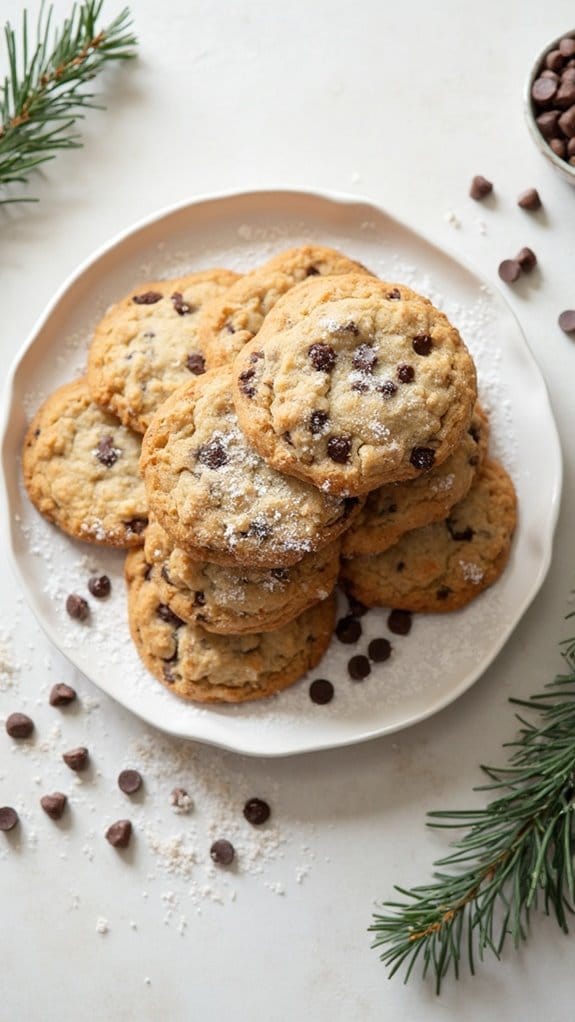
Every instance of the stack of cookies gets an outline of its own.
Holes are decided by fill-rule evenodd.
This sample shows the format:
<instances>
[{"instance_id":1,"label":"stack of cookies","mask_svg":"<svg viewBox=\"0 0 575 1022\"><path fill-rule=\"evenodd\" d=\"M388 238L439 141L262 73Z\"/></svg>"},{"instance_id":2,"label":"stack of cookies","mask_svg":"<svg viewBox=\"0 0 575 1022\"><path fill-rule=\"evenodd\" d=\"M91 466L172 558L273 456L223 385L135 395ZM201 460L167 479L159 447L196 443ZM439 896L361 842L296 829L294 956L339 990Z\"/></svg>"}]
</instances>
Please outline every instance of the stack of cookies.
<instances>
[{"instance_id":1,"label":"stack of cookies","mask_svg":"<svg viewBox=\"0 0 575 1022\"><path fill-rule=\"evenodd\" d=\"M129 548L125 567L131 635L149 671L179 696L202 702L238 702L280 691L318 663L330 642L335 616L335 587L339 577L347 591L364 604L433 612L461 608L498 577L506 564L515 523L515 489L502 467L487 458L488 422L478 402L474 362L456 330L431 303L403 285L384 282L338 251L308 245L281 254L242 277L220 268L139 287L110 309L96 329L89 355L87 377L62 387L43 405L29 428L24 449L24 477L31 500L46 517L78 539Z\"/></svg>"}]
</instances>

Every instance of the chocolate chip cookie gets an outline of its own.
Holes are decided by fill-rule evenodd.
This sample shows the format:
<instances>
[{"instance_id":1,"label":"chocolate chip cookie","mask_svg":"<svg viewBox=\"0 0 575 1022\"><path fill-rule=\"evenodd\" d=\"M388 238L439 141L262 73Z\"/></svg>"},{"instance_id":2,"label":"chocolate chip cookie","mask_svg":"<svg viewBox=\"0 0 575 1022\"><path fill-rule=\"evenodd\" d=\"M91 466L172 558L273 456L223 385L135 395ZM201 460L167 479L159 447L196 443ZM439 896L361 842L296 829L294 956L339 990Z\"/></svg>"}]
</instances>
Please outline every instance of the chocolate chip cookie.
<instances>
[{"instance_id":1,"label":"chocolate chip cookie","mask_svg":"<svg viewBox=\"0 0 575 1022\"><path fill-rule=\"evenodd\" d=\"M47 518L71 536L88 542L119 547L140 546L143 542L143 531L147 522L147 501L138 466L141 444L141 437L123 425L111 414L93 402L86 379L82 378L61 387L50 396L35 415L27 432L23 450L23 472L25 485L32 503Z\"/></svg>"},{"instance_id":2,"label":"chocolate chip cookie","mask_svg":"<svg viewBox=\"0 0 575 1022\"><path fill-rule=\"evenodd\" d=\"M162 600L179 617L188 623L198 623L208 631L224 634L274 630L282 626L316 603L327 598L336 585L339 571L339 540L335 541L316 553L308 554L293 567L256 570L231 568L192 559L186 552L174 547L167 534L152 515L145 536L144 550L147 561L158 569L155 576Z\"/></svg>"},{"instance_id":3,"label":"chocolate chip cookie","mask_svg":"<svg viewBox=\"0 0 575 1022\"><path fill-rule=\"evenodd\" d=\"M291 477L281 475L268 466L247 441L237 424L231 393L231 370L222 368L196 378L174 393L156 413L144 438L141 461L150 507L174 544L195 558L225 565L245 565L251 568L277 568L290 566L336 539L360 510L360 500L322 493L314 487Z\"/></svg>"},{"instance_id":4,"label":"chocolate chip cookie","mask_svg":"<svg viewBox=\"0 0 575 1022\"><path fill-rule=\"evenodd\" d=\"M308 277L346 273L370 273L363 266L337 251L321 246L306 245L281 252L237 281L228 291L205 306L198 326L199 338L210 368L230 363L243 346L258 332L266 316L281 297L295 285Z\"/></svg>"},{"instance_id":5,"label":"chocolate chip cookie","mask_svg":"<svg viewBox=\"0 0 575 1022\"><path fill-rule=\"evenodd\" d=\"M128 589L128 609L131 634L143 662L153 675L175 694L185 699L205 703L235 703L261 698L286 688L319 663L330 641L335 617L335 600L333 596L306 611L290 623L275 631L237 635L218 635L205 631L200 625L184 623L163 601L155 579L155 570L147 562L142 551L134 551L127 556L125 570Z\"/></svg>"},{"instance_id":6,"label":"chocolate chip cookie","mask_svg":"<svg viewBox=\"0 0 575 1022\"><path fill-rule=\"evenodd\" d=\"M465 499L453 508L445 521L408 532L397 543L380 555L360 557L343 562L342 576L345 587L353 596L367 606L381 605L410 611L441 612L455 610L467 604L499 578L507 562L516 521L516 496L512 481L502 466L491 460L487 460Z\"/></svg>"},{"instance_id":7,"label":"chocolate chip cookie","mask_svg":"<svg viewBox=\"0 0 575 1022\"><path fill-rule=\"evenodd\" d=\"M488 446L489 424L484 411L477 403L469 427L462 441L442 464L417 478L405 482L388 484L371 492L358 516L342 537L342 554L345 558L381 553L397 542L404 533L447 518L451 508L464 499L484 461Z\"/></svg>"},{"instance_id":8,"label":"chocolate chip cookie","mask_svg":"<svg viewBox=\"0 0 575 1022\"><path fill-rule=\"evenodd\" d=\"M89 353L88 380L94 400L116 414L124 424L141 433L145 432L153 413L164 399L191 376L205 372L205 355L198 331L198 325L204 305L223 293L239 279L237 274L224 269L210 269L175 279L157 281L141 285L111 307L96 328Z\"/></svg>"},{"instance_id":9,"label":"chocolate chip cookie","mask_svg":"<svg viewBox=\"0 0 575 1022\"><path fill-rule=\"evenodd\" d=\"M394 298L390 284L366 275L353 274L307 280L288 292L267 316L258 335L241 349L234 362L234 399L240 426L256 449L277 471L288 473L333 493L359 495L386 483L415 478L443 462L461 441L470 423L477 393L474 363L457 330L427 299L409 296Z\"/></svg>"}]
</instances>

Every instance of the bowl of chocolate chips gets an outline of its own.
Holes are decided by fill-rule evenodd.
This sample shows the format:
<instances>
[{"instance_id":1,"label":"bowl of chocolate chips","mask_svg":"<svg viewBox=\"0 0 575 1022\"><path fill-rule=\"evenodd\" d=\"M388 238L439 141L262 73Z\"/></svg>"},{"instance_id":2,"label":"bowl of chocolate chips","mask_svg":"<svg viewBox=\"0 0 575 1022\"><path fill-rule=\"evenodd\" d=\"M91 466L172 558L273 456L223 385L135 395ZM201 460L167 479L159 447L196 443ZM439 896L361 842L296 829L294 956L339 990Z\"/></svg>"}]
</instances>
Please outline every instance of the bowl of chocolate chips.
<instances>
[{"instance_id":1,"label":"bowl of chocolate chips","mask_svg":"<svg viewBox=\"0 0 575 1022\"><path fill-rule=\"evenodd\" d=\"M525 98L525 110L528 124L533 138L540 151L547 157L564 179L575 185L575 30L562 35L547 46L537 59L527 82Z\"/></svg>"}]
</instances>

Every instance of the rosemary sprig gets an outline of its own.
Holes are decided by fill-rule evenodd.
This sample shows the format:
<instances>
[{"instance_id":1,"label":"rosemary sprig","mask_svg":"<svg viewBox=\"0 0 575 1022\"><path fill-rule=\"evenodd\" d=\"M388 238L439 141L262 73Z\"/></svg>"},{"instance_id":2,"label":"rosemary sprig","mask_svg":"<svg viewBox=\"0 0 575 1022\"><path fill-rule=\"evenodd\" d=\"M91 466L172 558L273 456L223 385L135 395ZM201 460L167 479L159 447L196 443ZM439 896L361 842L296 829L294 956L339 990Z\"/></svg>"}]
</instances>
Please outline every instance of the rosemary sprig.
<instances>
[{"instance_id":1,"label":"rosemary sprig","mask_svg":"<svg viewBox=\"0 0 575 1022\"><path fill-rule=\"evenodd\" d=\"M84 109L97 106L93 93L80 91L108 62L132 58L135 54L136 37L130 32L131 16L127 7L106 27L98 25L103 0L85 0L74 7L59 30L52 30L52 6L45 12L41 6L34 42L30 44L27 11L23 12L20 40L8 22L4 30L8 64L8 73L0 86L0 186L26 181L33 169L54 158L57 150L75 148L81 145L79 133L75 130L76 122L84 116ZM35 200L18 196L0 198L0 203Z\"/></svg>"},{"instance_id":2,"label":"rosemary sprig","mask_svg":"<svg viewBox=\"0 0 575 1022\"><path fill-rule=\"evenodd\" d=\"M487 949L499 958L508 937L515 947L527 939L531 909L541 901L546 914L553 913L562 931L568 931L568 915L574 911L575 890L573 868L575 848L575 637L563 644L568 673L557 676L544 691L525 700L511 699L512 703L522 708L518 738L504 746L512 750L507 767L482 767L490 782L475 789L500 793L482 809L430 813L433 827L467 829L463 837L452 844L453 852L434 863L433 882L410 889L395 887L404 900L385 902L369 928L375 935L372 947L383 947L380 958L390 969L390 977L404 966L406 983L418 959L423 965L423 975L434 973L437 994L449 970L458 979L461 962L466 959L472 974Z\"/></svg>"}]
</instances>

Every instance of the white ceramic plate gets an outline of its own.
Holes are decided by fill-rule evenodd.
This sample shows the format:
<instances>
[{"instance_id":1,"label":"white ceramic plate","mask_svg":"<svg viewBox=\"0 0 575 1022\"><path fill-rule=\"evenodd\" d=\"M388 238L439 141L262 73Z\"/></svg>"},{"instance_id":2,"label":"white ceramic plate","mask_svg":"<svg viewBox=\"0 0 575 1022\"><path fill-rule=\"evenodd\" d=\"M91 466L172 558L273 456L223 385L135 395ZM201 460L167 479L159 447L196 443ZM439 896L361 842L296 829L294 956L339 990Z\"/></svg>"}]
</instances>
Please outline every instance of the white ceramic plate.
<instances>
[{"instance_id":1,"label":"white ceramic plate","mask_svg":"<svg viewBox=\"0 0 575 1022\"><path fill-rule=\"evenodd\" d=\"M561 451L543 380L517 323L503 298L461 263L373 205L352 198L284 191L210 197L185 204L153 216L100 251L65 284L40 321L10 374L6 398L2 448L6 525L17 573L33 610L54 644L92 681L143 719L165 731L254 755L277 756L349 744L404 728L440 710L466 690L489 665L537 592L548 569L561 489ZM403 282L428 295L457 324L477 363L481 399L491 415L492 451L508 467L518 491L520 515L510 563L501 580L465 609L450 615L417 615L409 637L392 637L386 628L386 611L374 610L362 619L364 634L355 648L334 641L314 676L331 678L337 690L333 703L319 708L308 697L310 676L275 698L234 707L208 708L182 703L145 672L132 646L127 625L121 554L73 542L43 520L29 504L21 486L19 456L27 419L50 390L83 371L91 330L108 305L140 281L220 264L239 271L248 269L280 250L307 240L339 248L387 279ZM92 620L90 625L71 622L63 608L69 591L85 591L87 578L94 569L111 575L113 591L109 601L92 601ZM392 638L393 656L361 684L350 682L345 665L352 654L365 651L369 639L382 634Z\"/></svg>"}]
</instances>

